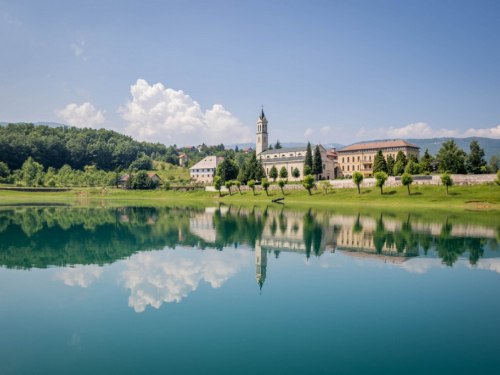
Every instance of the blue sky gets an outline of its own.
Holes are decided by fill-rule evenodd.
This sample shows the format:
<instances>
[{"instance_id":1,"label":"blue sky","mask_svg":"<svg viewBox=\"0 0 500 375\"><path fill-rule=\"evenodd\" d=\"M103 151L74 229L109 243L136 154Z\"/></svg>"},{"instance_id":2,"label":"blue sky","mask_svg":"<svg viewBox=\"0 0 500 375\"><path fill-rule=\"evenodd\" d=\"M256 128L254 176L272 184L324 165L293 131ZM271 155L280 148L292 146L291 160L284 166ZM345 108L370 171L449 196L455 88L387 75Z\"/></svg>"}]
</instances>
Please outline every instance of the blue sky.
<instances>
[{"instance_id":1,"label":"blue sky","mask_svg":"<svg viewBox=\"0 0 500 375\"><path fill-rule=\"evenodd\" d=\"M105 1L19 1L0 1L0 121L50 121L117 130L140 139L181 145L205 143L230 143L254 141L255 124L262 104L267 115L271 140L351 143L369 139L447 136L485 136L500 138L500 1L494 1Z\"/></svg>"}]
</instances>

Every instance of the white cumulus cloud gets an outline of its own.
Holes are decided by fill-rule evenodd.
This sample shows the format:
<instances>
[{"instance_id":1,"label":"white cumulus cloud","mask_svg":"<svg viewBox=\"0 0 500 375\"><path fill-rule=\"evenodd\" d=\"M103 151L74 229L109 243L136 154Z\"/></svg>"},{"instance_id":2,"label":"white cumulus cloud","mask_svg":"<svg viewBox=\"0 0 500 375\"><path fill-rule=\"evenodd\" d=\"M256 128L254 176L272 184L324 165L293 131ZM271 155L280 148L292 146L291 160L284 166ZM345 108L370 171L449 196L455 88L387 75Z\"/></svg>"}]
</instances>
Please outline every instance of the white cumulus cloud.
<instances>
[{"instance_id":1,"label":"white cumulus cloud","mask_svg":"<svg viewBox=\"0 0 500 375\"><path fill-rule=\"evenodd\" d=\"M314 131L310 128L309 128L304 132L304 136L306 136L306 137L312 134L313 132Z\"/></svg>"},{"instance_id":2,"label":"white cumulus cloud","mask_svg":"<svg viewBox=\"0 0 500 375\"><path fill-rule=\"evenodd\" d=\"M93 128L105 122L105 118L103 112L100 110L96 110L93 105L87 102L79 106L75 103L69 104L63 109L59 110L57 108L54 112L56 115L68 124L73 126L82 128L84 127Z\"/></svg>"},{"instance_id":3,"label":"white cumulus cloud","mask_svg":"<svg viewBox=\"0 0 500 375\"><path fill-rule=\"evenodd\" d=\"M158 141L170 144L184 145L202 143L210 144L231 143L240 143L252 140L250 127L243 126L240 120L233 115L220 104L216 104L210 109L203 111L198 103L182 91L164 87L161 83L150 85L144 79L139 79L131 88L132 100L128 101L125 106L119 109L121 116L127 123L126 132L131 135L141 140Z\"/></svg>"},{"instance_id":4,"label":"white cumulus cloud","mask_svg":"<svg viewBox=\"0 0 500 375\"><path fill-rule=\"evenodd\" d=\"M320 130L322 133L326 133L330 130L330 126L324 126L320 128Z\"/></svg>"},{"instance_id":5,"label":"white cumulus cloud","mask_svg":"<svg viewBox=\"0 0 500 375\"><path fill-rule=\"evenodd\" d=\"M53 279L56 280L61 280L65 285L72 286L79 286L83 288L86 288L92 284L96 280L100 278L104 268L97 265L77 265L73 267L66 267L58 269L54 274Z\"/></svg>"}]
</instances>

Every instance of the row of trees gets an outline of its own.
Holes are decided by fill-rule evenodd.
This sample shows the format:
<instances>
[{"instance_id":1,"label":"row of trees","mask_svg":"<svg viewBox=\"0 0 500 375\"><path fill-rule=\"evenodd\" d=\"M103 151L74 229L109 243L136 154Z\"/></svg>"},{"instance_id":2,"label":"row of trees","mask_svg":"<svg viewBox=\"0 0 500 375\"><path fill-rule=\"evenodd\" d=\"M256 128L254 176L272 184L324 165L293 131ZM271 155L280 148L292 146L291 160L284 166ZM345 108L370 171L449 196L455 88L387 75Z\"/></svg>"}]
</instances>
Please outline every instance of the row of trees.
<instances>
[{"instance_id":1,"label":"row of trees","mask_svg":"<svg viewBox=\"0 0 500 375\"><path fill-rule=\"evenodd\" d=\"M485 154L484 149L481 148L477 140L473 140L470 144L470 153L467 154L457 146L453 139L443 143L435 158L430 155L427 149L420 161L412 154L408 159L403 152L399 151L395 159L389 154L386 160L381 150L378 150L373 166L373 173L383 172L393 176L400 176L405 173L413 175L420 174L428 174L436 170L456 174L466 174L496 173L499 170L500 162L498 155L492 155L489 165L484 158Z\"/></svg>"},{"instance_id":2,"label":"row of trees","mask_svg":"<svg viewBox=\"0 0 500 375\"><path fill-rule=\"evenodd\" d=\"M118 169L114 171L108 171L100 170L94 165L85 166L83 170L73 169L69 165L65 165L59 169L50 166L46 171L43 165L35 161L32 157L28 157L28 159L22 164L21 168L11 173L6 163L0 161L0 182L23 184L29 187L51 187L62 186L69 187L73 186L84 187L93 187L118 186L120 176L126 172ZM128 171L132 177L127 182L127 187L133 189L149 189L157 187L157 183L152 180L144 169L150 169L150 159L146 160L139 160L136 164L132 163Z\"/></svg>"}]
</instances>

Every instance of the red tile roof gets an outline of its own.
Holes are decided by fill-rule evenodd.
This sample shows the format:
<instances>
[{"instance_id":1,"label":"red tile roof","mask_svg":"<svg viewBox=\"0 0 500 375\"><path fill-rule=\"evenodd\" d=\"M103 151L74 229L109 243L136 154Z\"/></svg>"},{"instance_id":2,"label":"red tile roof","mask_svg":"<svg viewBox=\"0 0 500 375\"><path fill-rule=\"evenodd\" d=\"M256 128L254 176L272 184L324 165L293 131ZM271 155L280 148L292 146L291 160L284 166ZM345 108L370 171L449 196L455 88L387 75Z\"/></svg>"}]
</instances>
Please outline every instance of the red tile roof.
<instances>
[{"instance_id":1,"label":"red tile roof","mask_svg":"<svg viewBox=\"0 0 500 375\"><path fill-rule=\"evenodd\" d=\"M373 142L353 144L342 149L338 152L355 151L374 149L394 148L401 147L408 147L415 148L419 149L420 147L403 140L391 140L389 141Z\"/></svg>"}]
</instances>

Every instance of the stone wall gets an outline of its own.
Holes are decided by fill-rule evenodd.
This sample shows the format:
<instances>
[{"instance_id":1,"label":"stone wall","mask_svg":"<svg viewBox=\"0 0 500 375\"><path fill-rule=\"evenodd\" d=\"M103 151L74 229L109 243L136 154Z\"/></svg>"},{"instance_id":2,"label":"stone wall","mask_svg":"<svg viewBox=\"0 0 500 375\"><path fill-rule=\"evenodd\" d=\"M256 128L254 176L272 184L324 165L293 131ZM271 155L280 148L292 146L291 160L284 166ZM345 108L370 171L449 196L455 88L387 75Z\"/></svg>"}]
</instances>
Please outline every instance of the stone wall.
<instances>
[{"instance_id":1,"label":"stone wall","mask_svg":"<svg viewBox=\"0 0 500 375\"><path fill-rule=\"evenodd\" d=\"M497 177L495 174L471 175L457 175L451 175L455 186L470 185L476 185L488 183L493 183ZM418 178L423 176L414 176L414 181L412 185L441 185L441 180L439 175L432 175L430 179L419 180ZM354 188L356 187L350 178L345 180L329 180L330 183L334 189L343 188ZM396 177L389 177L384 186L387 187L401 186L401 181L396 179ZM375 186L376 178L365 178L360 186L364 188ZM303 186L299 184L286 184L283 190L304 190ZM279 185L271 185L268 190L280 190ZM241 191L247 191L252 190L247 186L241 185ZM207 186L205 191L216 191L213 186ZM263 190L260 185L256 185L254 190L259 191ZM233 186L232 191L237 191L237 187ZM220 190L225 192L228 190L224 187Z\"/></svg>"}]
</instances>

